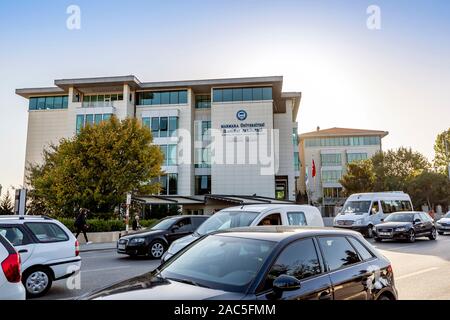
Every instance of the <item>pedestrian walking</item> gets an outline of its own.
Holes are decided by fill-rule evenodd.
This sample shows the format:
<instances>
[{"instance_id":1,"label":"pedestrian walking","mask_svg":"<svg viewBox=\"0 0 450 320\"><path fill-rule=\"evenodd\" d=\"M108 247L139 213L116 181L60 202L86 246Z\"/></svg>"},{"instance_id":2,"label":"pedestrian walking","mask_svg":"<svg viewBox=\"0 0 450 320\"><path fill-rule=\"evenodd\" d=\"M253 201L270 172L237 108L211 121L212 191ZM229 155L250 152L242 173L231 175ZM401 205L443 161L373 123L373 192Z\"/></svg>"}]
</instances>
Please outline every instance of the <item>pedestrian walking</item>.
<instances>
[{"instance_id":1,"label":"pedestrian walking","mask_svg":"<svg viewBox=\"0 0 450 320\"><path fill-rule=\"evenodd\" d=\"M87 244L93 243L88 240L88 238L86 232L89 227L87 223L87 218L88 210L86 209L80 208L80 211L75 221L75 227L77 232L76 235L76 239L80 235L78 234L83 233L86 243Z\"/></svg>"},{"instance_id":2,"label":"pedestrian walking","mask_svg":"<svg viewBox=\"0 0 450 320\"><path fill-rule=\"evenodd\" d=\"M141 226L139 222L140 218L138 214L136 214L133 221L132 227L134 231L141 229Z\"/></svg>"}]
</instances>

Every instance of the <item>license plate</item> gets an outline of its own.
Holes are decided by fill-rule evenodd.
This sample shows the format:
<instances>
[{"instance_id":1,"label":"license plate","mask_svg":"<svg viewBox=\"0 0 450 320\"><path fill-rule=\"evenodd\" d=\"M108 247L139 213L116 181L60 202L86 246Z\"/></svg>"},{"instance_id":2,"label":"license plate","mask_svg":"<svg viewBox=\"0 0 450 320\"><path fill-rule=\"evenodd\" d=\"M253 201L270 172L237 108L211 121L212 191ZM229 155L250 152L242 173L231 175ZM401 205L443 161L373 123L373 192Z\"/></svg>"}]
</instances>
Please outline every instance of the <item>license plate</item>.
<instances>
[{"instance_id":1,"label":"license plate","mask_svg":"<svg viewBox=\"0 0 450 320\"><path fill-rule=\"evenodd\" d=\"M379 235L384 236L391 236L391 233L387 232L379 232Z\"/></svg>"},{"instance_id":2,"label":"license plate","mask_svg":"<svg viewBox=\"0 0 450 320\"><path fill-rule=\"evenodd\" d=\"M126 247L125 244L119 244L118 247L119 250L125 250Z\"/></svg>"}]
</instances>

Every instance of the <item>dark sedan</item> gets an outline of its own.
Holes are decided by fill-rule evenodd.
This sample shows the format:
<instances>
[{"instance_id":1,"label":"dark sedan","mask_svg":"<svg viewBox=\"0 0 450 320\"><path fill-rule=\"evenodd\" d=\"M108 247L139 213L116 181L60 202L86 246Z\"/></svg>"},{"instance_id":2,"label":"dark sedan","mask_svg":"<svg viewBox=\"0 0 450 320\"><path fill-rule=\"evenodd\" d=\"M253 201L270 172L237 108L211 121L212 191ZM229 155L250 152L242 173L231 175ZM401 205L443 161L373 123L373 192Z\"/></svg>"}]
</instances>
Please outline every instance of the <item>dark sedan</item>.
<instances>
[{"instance_id":1,"label":"dark sedan","mask_svg":"<svg viewBox=\"0 0 450 320\"><path fill-rule=\"evenodd\" d=\"M397 300L397 293L394 283L394 277L390 262L376 251L360 234L352 231L320 228L272 227L268 226L240 228L218 232L204 236L179 252L158 270L124 281L99 291L86 295L84 299L162 300L232 299L263 300L293 299L336 300L350 299L359 300Z\"/></svg>"},{"instance_id":2,"label":"dark sedan","mask_svg":"<svg viewBox=\"0 0 450 320\"><path fill-rule=\"evenodd\" d=\"M120 238L117 243L117 252L121 254L126 254L132 256L145 255L159 260L171 243L175 240L190 234L200 226L210 216L186 215L181 215L179 216L174 216L163 219L150 229Z\"/></svg>"},{"instance_id":3,"label":"dark sedan","mask_svg":"<svg viewBox=\"0 0 450 320\"><path fill-rule=\"evenodd\" d=\"M404 240L414 243L417 237L427 237L431 240L436 240L437 234L433 219L427 214L423 212L397 212L389 215L382 223L375 226L375 241L379 242L385 239Z\"/></svg>"}]
</instances>

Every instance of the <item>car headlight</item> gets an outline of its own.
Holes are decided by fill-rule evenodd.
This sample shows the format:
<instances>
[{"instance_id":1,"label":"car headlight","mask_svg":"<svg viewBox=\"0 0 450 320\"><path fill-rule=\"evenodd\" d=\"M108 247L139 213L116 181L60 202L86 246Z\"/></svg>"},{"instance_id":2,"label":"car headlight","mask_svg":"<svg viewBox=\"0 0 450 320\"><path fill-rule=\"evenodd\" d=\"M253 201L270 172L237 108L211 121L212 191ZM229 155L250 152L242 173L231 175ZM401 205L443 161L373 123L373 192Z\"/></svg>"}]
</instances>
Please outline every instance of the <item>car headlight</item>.
<instances>
[{"instance_id":1,"label":"car headlight","mask_svg":"<svg viewBox=\"0 0 450 320\"><path fill-rule=\"evenodd\" d=\"M145 243L145 238L134 238L130 240L130 244L141 244Z\"/></svg>"},{"instance_id":2,"label":"car headlight","mask_svg":"<svg viewBox=\"0 0 450 320\"><path fill-rule=\"evenodd\" d=\"M439 219L437 222L436 220L436 225L441 225L441 223Z\"/></svg>"},{"instance_id":3,"label":"car headlight","mask_svg":"<svg viewBox=\"0 0 450 320\"><path fill-rule=\"evenodd\" d=\"M395 228L395 231L399 232L403 232L407 230L406 227L397 227L399 228Z\"/></svg>"},{"instance_id":4,"label":"car headlight","mask_svg":"<svg viewBox=\"0 0 450 320\"><path fill-rule=\"evenodd\" d=\"M362 225L363 224L363 220L361 218L360 220L356 220L354 224L357 225Z\"/></svg>"}]
</instances>

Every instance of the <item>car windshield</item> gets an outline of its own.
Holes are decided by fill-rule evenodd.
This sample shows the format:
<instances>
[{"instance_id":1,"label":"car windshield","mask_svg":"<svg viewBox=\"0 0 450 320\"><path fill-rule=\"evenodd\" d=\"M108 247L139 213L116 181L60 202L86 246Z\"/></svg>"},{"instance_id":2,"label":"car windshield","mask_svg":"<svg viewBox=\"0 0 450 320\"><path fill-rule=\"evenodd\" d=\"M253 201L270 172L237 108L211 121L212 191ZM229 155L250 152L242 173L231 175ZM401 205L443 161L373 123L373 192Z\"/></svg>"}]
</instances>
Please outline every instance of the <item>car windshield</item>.
<instances>
[{"instance_id":1,"label":"car windshield","mask_svg":"<svg viewBox=\"0 0 450 320\"><path fill-rule=\"evenodd\" d=\"M150 229L152 230L167 230L176 222L178 218L176 217L172 217L174 218L167 218L162 220Z\"/></svg>"},{"instance_id":2,"label":"car windshield","mask_svg":"<svg viewBox=\"0 0 450 320\"><path fill-rule=\"evenodd\" d=\"M370 205L371 205L371 201L347 201L344 206L343 210L342 211L343 214L352 214L361 215L365 213L368 213Z\"/></svg>"},{"instance_id":3,"label":"car windshield","mask_svg":"<svg viewBox=\"0 0 450 320\"><path fill-rule=\"evenodd\" d=\"M201 225L195 232L200 235L204 235L210 233L214 231L226 229L230 228L250 226L250 225L258 215L260 212L240 211L220 211L212 216Z\"/></svg>"},{"instance_id":4,"label":"car windshield","mask_svg":"<svg viewBox=\"0 0 450 320\"><path fill-rule=\"evenodd\" d=\"M188 250L179 256L161 270L161 276L167 279L193 284L214 289L232 292L245 292L251 284L269 255L276 243L271 241L259 240L219 235L210 235L195 244Z\"/></svg>"},{"instance_id":5,"label":"car windshield","mask_svg":"<svg viewBox=\"0 0 450 320\"><path fill-rule=\"evenodd\" d=\"M395 213L391 214L383 221L388 222L413 222L414 218L414 214L406 213Z\"/></svg>"},{"instance_id":6,"label":"car windshield","mask_svg":"<svg viewBox=\"0 0 450 320\"><path fill-rule=\"evenodd\" d=\"M445 214L444 218L450 218L450 212L446 213L448 214Z\"/></svg>"}]
</instances>

